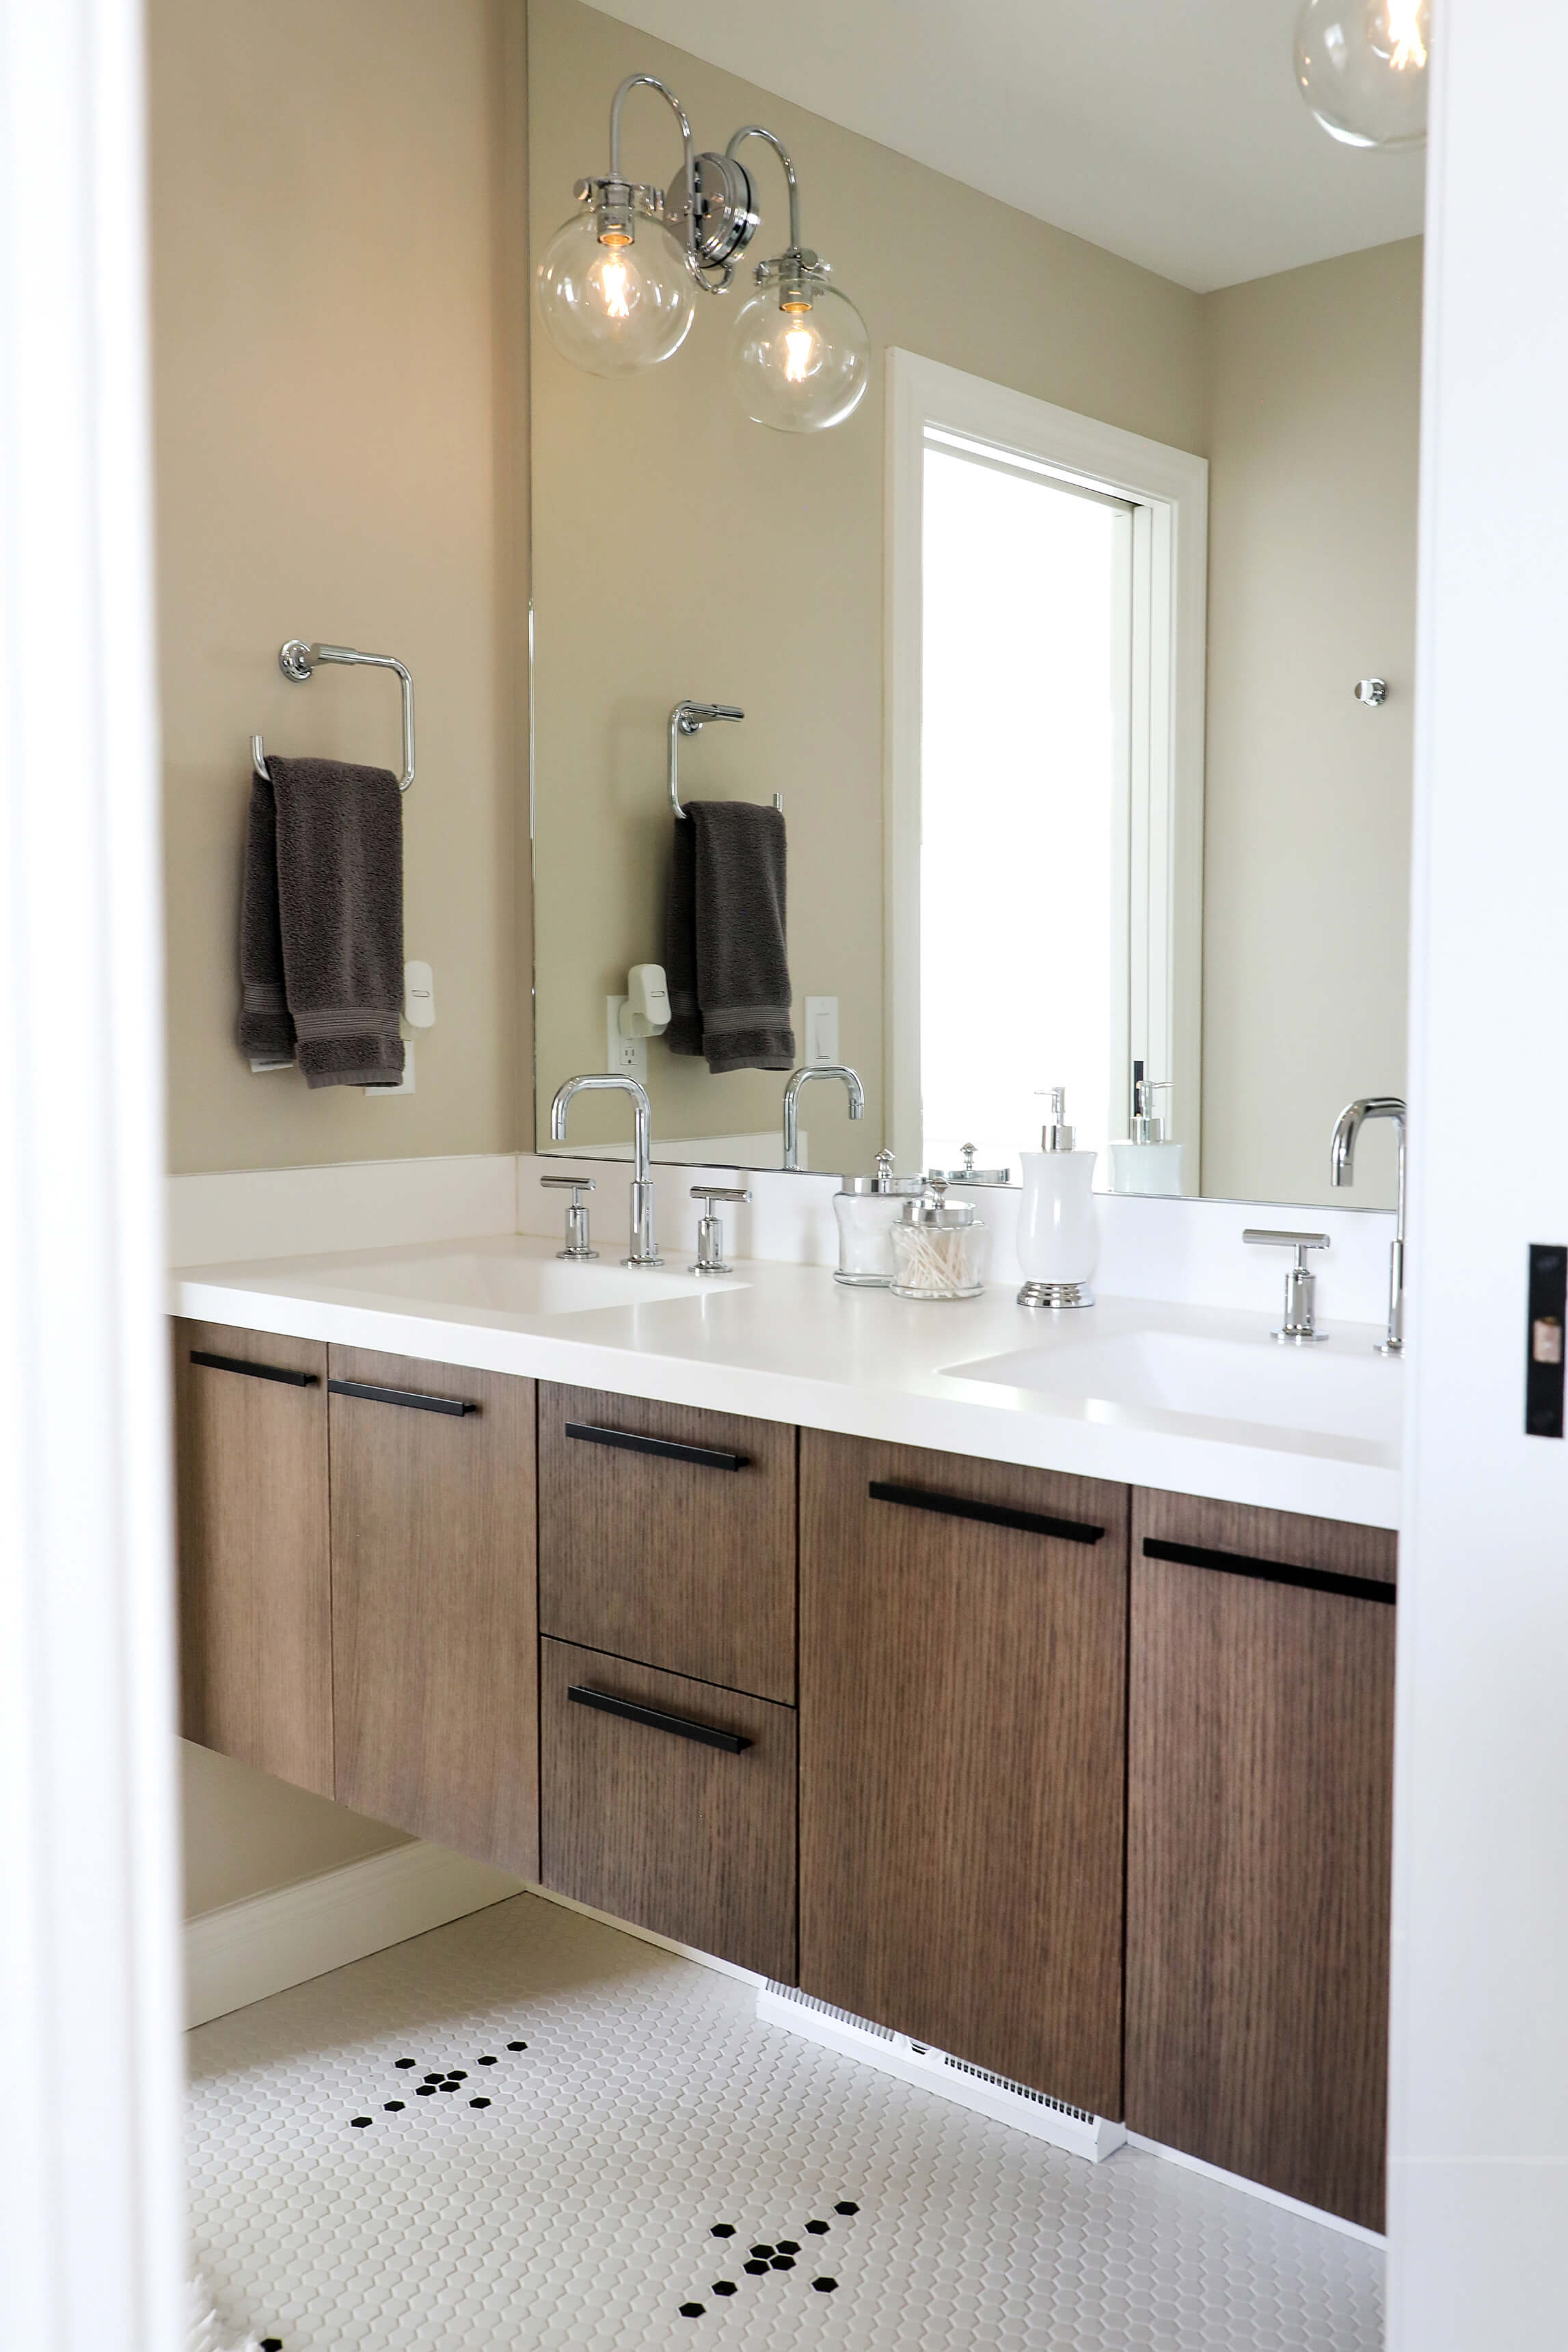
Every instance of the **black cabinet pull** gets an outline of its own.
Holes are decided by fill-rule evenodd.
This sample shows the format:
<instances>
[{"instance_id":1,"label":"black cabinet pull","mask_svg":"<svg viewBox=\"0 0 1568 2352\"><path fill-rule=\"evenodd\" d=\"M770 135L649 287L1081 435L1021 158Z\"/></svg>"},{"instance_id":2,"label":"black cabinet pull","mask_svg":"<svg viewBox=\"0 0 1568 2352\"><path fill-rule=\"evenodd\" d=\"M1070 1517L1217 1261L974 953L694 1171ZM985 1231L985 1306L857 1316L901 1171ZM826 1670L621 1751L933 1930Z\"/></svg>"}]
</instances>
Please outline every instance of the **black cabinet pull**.
<instances>
[{"instance_id":1,"label":"black cabinet pull","mask_svg":"<svg viewBox=\"0 0 1568 2352\"><path fill-rule=\"evenodd\" d=\"M404 1408L456 1416L477 1412L480 1407L471 1402L330 1378L328 1384L329 1393Z\"/></svg>"},{"instance_id":2,"label":"black cabinet pull","mask_svg":"<svg viewBox=\"0 0 1568 2352\"><path fill-rule=\"evenodd\" d=\"M191 1349L189 1361L201 1367L302 1388L318 1384L319 1377L316 1373L229 1358L204 1350Z\"/></svg>"},{"instance_id":3,"label":"black cabinet pull","mask_svg":"<svg viewBox=\"0 0 1568 2352\"><path fill-rule=\"evenodd\" d=\"M1071 1521L1021 1509L873 1479L867 1488L872 1499L1085 1545L1094 1545L1103 1538L1105 1529L1092 1525Z\"/></svg>"},{"instance_id":4,"label":"black cabinet pull","mask_svg":"<svg viewBox=\"0 0 1568 2352\"><path fill-rule=\"evenodd\" d=\"M586 1687L572 1685L566 1690L569 1701L733 1754L740 1754L754 1743L747 1738Z\"/></svg>"},{"instance_id":5,"label":"black cabinet pull","mask_svg":"<svg viewBox=\"0 0 1568 2352\"><path fill-rule=\"evenodd\" d=\"M651 1454L727 1472L737 1472L747 1465L749 1457L726 1451L662 1439L594 1424L566 1422L563 1433L570 1439Z\"/></svg>"},{"instance_id":6,"label":"black cabinet pull","mask_svg":"<svg viewBox=\"0 0 1568 2352\"><path fill-rule=\"evenodd\" d=\"M1316 1591L1392 1605L1397 1601L1395 1582L1276 1562L1161 1538L1145 1538L1142 1547L1144 1557Z\"/></svg>"}]
</instances>

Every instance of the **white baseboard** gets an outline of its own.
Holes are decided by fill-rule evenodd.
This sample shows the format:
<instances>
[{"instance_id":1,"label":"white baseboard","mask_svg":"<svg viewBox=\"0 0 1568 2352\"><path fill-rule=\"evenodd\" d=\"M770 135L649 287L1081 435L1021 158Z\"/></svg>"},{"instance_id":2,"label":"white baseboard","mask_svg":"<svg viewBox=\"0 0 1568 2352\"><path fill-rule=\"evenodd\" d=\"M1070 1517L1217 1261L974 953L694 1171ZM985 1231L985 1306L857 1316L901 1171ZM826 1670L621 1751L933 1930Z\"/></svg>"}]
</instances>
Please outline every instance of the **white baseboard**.
<instances>
[{"instance_id":1,"label":"white baseboard","mask_svg":"<svg viewBox=\"0 0 1568 2352\"><path fill-rule=\"evenodd\" d=\"M1386 2236L1336 2214L1299 2200L1261 2183L1227 2170L1134 2132L1126 2134L1131 2146L1325 2227L1385 2252L1387 2244Z\"/></svg>"},{"instance_id":2,"label":"white baseboard","mask_svg":"<svg viewBox=\"0 0 1568 2352\"><path fill-rule=\"evenodd\" d=\"M196 2026L522 1892L524 1883L494 1867L426 1843L413 1843L217 1909L185 1923L186 2025Z\"/></svg>"}]
</instances>

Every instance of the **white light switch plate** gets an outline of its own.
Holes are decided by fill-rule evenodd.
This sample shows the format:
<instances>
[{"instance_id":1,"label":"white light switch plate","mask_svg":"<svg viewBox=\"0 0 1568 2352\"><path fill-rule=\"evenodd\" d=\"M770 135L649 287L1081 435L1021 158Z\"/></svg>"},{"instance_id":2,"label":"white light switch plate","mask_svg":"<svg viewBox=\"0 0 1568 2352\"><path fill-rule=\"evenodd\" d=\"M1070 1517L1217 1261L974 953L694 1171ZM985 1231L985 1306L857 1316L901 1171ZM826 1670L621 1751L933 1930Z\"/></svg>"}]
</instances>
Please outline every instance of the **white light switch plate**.
<instances>
[{"instance_id":1,"label":"white light switch plate","mask_svg":"<svg viewBox=\"0 0 1568 2352\"><path fill-rule=\"evenodd\" d=\"M435 1024L433 968L427 961L417 960L405 961L403 1018L413 1028L428 1028Z\"/></svg>"},{"instance_id":2,"label":"white light switch plate","mask_svg":"<svg viewBox=\"0 0 1568 2352\"><path fill-rule=\"evenodd\" d=\"M628 1039L621 1034L619 1017L621 1007L628 1002L623 994L605 998L606 1031L604 1068L607 1072L626 1075L644 1083L647 1074L646 1039Z\"/></svg>"},{"instance_id":3,"label":"white light switch plate","mask_svg":"<svg viewBox=\"0 0 1568 2352\"><path fill-rule=\"evenodd\" d=\"M808 1066L821 1066L840 1062L839 1039L839 1005L837 996L817 996L805 999L805 1062Z\"/></svg>"}]
</instances>

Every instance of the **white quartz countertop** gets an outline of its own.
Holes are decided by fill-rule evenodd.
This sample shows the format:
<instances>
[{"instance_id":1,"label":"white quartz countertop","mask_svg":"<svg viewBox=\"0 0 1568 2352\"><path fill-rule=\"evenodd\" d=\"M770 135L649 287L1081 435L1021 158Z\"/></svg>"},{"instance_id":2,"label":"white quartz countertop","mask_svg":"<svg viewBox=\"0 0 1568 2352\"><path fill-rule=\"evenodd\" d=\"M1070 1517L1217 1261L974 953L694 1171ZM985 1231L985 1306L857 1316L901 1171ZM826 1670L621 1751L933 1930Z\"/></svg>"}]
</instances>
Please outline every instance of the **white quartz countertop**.
<instances>
[{"instance_id":1,"label":"white quartz countertop","mask_svg":"<svg viewBox=\"0 0 1568 2352\"><path fill-rule=\"evenodd\" d=\"M824 1267L737 1258L730 1276L706 1285L687 1279L677 1256L657 1276L623 1272L611 1254L592 1267L558 1265L553 1243L514 1234L486 1238L181 1269L171 1278L170 1310L176 1315L1112 1480L1381 1527L1398 1525L1402 1365L1374 1354L1376 1326L1328 1322L1326 1344L1300 1351L1273 1345L1268 1314L1107 1296L1085 1311L1041 1314L1017 1306L1012 1286L993 1286L974 1301L926 1304L838 1286Z\"/></svg>"}]
</instances>

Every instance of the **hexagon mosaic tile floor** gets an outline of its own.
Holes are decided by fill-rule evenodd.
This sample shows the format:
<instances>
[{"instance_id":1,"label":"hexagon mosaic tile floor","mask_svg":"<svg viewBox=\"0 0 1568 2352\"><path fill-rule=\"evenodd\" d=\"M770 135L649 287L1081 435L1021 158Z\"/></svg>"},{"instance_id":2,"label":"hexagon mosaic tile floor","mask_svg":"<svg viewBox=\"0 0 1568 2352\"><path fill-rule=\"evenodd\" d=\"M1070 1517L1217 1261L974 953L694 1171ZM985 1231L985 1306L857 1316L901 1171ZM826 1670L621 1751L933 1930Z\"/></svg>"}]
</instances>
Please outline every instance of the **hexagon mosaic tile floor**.
<instances>
[{"instance_id":1,"label":"hexagon mosaic tile floor","mask_svg":"<svg viewBox=\"0 0 1568 2352\"><path fill-rule=\"evenodd\" d=\"M1381 2343L1382 2257L1378 2250L1134 2148L1095 2167L756 2021L752 1988L534 1897L520 1896L204 2026L189 2035L192 2250L228 2327L286 2352L653 2352L681 2344L758 2352L1374 2352Z\"/></svg>"}]
</instances>

